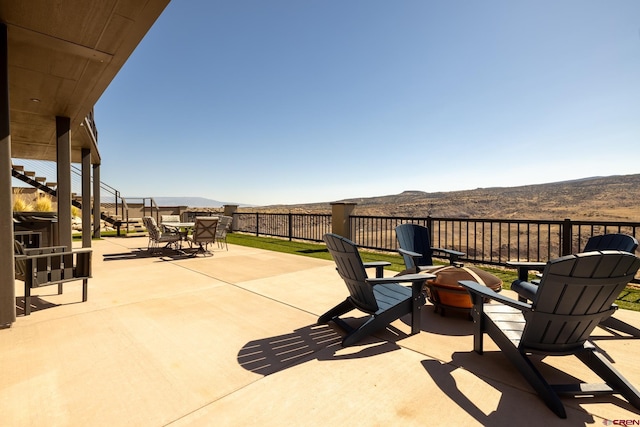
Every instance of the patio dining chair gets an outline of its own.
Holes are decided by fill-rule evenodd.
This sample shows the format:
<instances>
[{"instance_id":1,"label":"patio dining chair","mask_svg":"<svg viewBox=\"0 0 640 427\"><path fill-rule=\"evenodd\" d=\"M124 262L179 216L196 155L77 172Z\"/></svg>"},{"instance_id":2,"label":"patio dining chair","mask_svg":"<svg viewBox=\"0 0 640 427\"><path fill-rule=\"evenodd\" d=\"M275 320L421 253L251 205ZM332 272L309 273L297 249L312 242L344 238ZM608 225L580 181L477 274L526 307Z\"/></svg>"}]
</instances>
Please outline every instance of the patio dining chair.
<instances>
[{"instance_id":1,"label":"patio dining chair","mask_svg":"<svg viewBox=\"0 0 640 427\"><path fill-rule=\"evenodd\" d=\"M400 274L413 273L417 273L421 271L429 271L436 268L442 267L438 265L433 265L433 258L434 254L449 258L450 265L456 263L459 258L466 254L463 252L441 248L435 248L431 246L431 236L428 228L417 224L409 223L399 225L395 228L396 236L399 246L398 250L404 260L406 270Z\"/></svg>"},{"instance_id":2,"label":"patio dining chair","mask_svg":"<svg viewBox=\"0 0 640 427\"><path fill-rule=\"evenodd\" d=\"M566 418L566 411L559 396L564 394L575 395L621 394L635 408L640 409L640 392L614 368L605 355L588 340L595 327L603 320L611 316L616 308L612 303L638 271L640 259L628 252L604 250L565 256L548 262L545 266L536 297L531 304L509 298L473 281L459 281L461 285L469 290L473 303L472 315L474 322L474 351L483 354L483 335L487 333L506 357L512 363L550 409L561 418ZM547 356L575 356L607 384L587 384L583 382L565 385L550 385L536 365L541 362L530 360L532 354ZM485 297L499 303L485 303Z\"/></svg>"},{"instance_id":3,"label":"patio dining chair","mask_svg":"<svg viewBox=\"0 0 640 427\"><path fill-rule=\"evenodd\" d=\"M201 253L205 256L214 254L208 249L208 245L214 243L216 239L216 230L219 219L218 217L195 217L195 225L193 230L193 234L189 235L187 239L192 247L194 244L198 245L198 249L197 253Z\"/></svg>"},{"instance_id":4,"label":"patio dining chair","mask_svg":"<svg viewBox=\"0 0 640 427\"><path fill-rule=\"evenodd\" d=\"M180 215L161 215L161 221L160 225L162 229L162 231L167 232L179 233L180 231L179 227L173 226L168 223L177 223L181 222Z\"/></svg>"},{"instance_id":5,"label":"patio dining chair","mask_svg":"<svg viewBox=\"0 0 640 427\"><path fill-rule=\"evenodd\" d=\"M175 249L179 248L182 238L181 233L171 232L163 232L158 225L155 219L149 215L142 218L142 219L149 236L148 249L149 252L155 252L159 249L161 244L165 243L164 249L173 245Z\"/></svg>"},{"instance_id":6,"label":"patio dining chair","mask_svg":"<svg viewBox=\"0 0 640 427\"><path fill-rule=\"evenodd\" d=\"M224 246L228 251L228 245L226 239L227 234L231 227L232 222L233 218L230 216L220 216L218 224L216 230L216 240L218 244L218 247L222 248Z\"/></svg>"},{"instance_id":7,"label":"patio dining chair","mask_svg":"<svg viewBox=\"0 0 640 427\"><path fill-rule=\"evenodd\" d=\"M425 281L436 276L429 274L410 274L387 278L381 277L369 278L364 267L379 267L380 263L364 264L355 244L346 238L333 234L326 234L323 238L331 255L335 261L338 273L345 283L349 291L349 296L342 302L319 317L318 324L325 324L332 321L347 332L341 343L343 347L349 346L385 327L397 319L411 313L411 333L416 335L420 330L421 307L425 302L425 296L423 292ZM355 308L369 315L358 327L353 327L338 316L351 312ZM402 286L401 283L411 283L411 287Z\"/></svg>"}]
</instances>

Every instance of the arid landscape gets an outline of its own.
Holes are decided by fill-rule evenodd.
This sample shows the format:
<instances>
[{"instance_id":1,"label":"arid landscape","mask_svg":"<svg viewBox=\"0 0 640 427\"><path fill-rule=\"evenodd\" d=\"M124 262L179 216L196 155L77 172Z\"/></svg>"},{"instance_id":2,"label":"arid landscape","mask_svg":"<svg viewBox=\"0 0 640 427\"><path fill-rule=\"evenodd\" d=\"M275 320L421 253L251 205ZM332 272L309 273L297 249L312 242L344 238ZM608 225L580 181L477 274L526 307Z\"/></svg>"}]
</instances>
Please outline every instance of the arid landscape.
<instances>
[{"instance_id":1,"label":"arid landscape","mask_svg":"<svg viewBox=\"0 0 640 427\"><path fill-rule=\"evenodd\" d=\"M405 191L400 194L366 198L336 200L340 202L352 202L357 203L354 214L359 215L425 217L429 215L436 217L452 217L516 219L557 219L619 221L640 221L640 174L603 177L595 177L563 182L515 187L478 188L473 190L429 193L418 191ZM331 213L330 202L296 205L279 205L259 207L241 208L240 211L312 213Z\"/></svg>"}]
</instances>

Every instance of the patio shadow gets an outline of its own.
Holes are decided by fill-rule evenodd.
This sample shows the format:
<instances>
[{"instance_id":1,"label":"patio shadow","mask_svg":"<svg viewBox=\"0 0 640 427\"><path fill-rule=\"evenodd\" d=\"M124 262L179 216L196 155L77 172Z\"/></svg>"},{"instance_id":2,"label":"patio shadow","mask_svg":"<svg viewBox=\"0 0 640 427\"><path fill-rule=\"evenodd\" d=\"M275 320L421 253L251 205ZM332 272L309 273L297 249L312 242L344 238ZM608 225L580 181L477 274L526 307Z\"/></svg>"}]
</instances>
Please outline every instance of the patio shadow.
<instances>
[{"instance_id":1,"label":"patio shadow","mask_svg":"<svg viewBox=\"0 0 640 427\"><path fill-rule=\"evenodd\" d=\"M161 261L169 261L194 258L196 254L194 249L186 248L185 250L179 251L170 248L166 248L159 249L155 252L151 252L143 248L139 248L128 252L115 253L103 254L103 261L112 261L129 260L149 258L155 258Z\"/></svg>"},{"instance_id":2,"label":"patio shadow","mask_svg":"<svg viewBox=\"0 0 640 427\"><path fill-rule=\"evenodd\" d=\"M33 295L31 297L31 312L33 312L50 308L59 306L59 304L55 304L44 300L37 296ZM24 296L19 296L21 297L16 297L16 316L23 316L25 312L25 300Z\"/></svg>"},{"instance_id":3,"label":"patio shadow","mask_svg":"<svg viewBox=\"0 0 640 427\"><path fill-rule=\"evenodd\" d=\"M341 342L343 337L328 325L313 324L296 330L291 333L250 341L239 350L237 357L238 363L247 370L266 376L314 359L326 361L369 357L401 348L394 341L382 340L372 336L349 348L350 353L337 355L336 351L342 349ZM407 335L390 326L386 332L390 332L400 339Z\"/></svg>"},{"instance_id":4,"label":"patio shadow","mask_svg":"<svg viewBox=\"0 0 640 427\"><path fill-rule=\"evenodd\" d=\"M562 397L567 411L568 419L564 420L558 418L546 406L525 380L520 378L518 372L509 365L505 366L506 360L500 352L485 352L482 356L472 352L457 352L452 354L452 362L446 363L436 360L422 360L423 367L442 391L454 402L482 425L513 425L518 418L523 420L536 414L548 413L548 423L553 420L552 424L565 425L568 421L575 425L583 425L595 423L594 418L578 406L579 403L611 403L634 413L640 412L623 399L613 396ZM481 379L499 392L501 396L496 409L487 414L458 388L454 372L461 368ZM547 379L553 379L552 383L569 383L580 382L580 380L543 362L541 358L533 361ZM522 393L513 393L514 388L530 394L530 398L523 400ZM512 384L514 376L522 381L522 386ZM516 416L513 411L518 411Z\"/></svg>"}]
</instances>

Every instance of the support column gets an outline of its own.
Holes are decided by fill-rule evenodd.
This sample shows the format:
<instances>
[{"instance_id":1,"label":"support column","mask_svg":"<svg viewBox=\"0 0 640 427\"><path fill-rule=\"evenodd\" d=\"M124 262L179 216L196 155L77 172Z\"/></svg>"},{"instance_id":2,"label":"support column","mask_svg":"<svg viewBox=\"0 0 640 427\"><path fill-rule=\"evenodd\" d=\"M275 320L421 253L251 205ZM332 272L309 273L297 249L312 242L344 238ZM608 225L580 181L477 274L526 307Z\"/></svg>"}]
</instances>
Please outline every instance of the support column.
<instances>
[{"instance_id":1,"label":"support column","mask_svg":"<svg viewBox=\"0 0 640 427\"><path fill-rule=\"evenodd\" d=\"M101 201L100 178L100 164L94 164L93 167L93 237L99 239L101 236L100 230L101 220Z\"/></svg>"},{"instance_id":2,"label":"support column","mask_svg":"<svg viewBox=\"0 0 640 427\"><path fill-rule=\"evenodd\" d=\"M351 240L350 217L357 203L335 202L331 203L332 207L332 232L336 234Z\"/></svg>"},{"instance_id":3,"label":"support column","mask_svg":"<svg viewBox=\"0 0 640 427\"><path fill-rule=\"evenodd\" d=\"M223 215L225 216L229 216L233 218L231 226L230 231L237 229L237 218L233 215L237 212L238 206L239 205L224 205L223 208Z\"/></svg>"},{"instance_id":4,"label":"support column","mask_svg":"<svg viewBox=\"0 0 640 427\"><path fill-rule=\"evenodd\" d=\"M71 145L70 118L56 116L56 123L57 149L57 175L58 227L57 240L56 245L62 245L71 249L72 245L71 226Z\"/></svg>"},{"instance_id":5,"label":"support column","mask_svg":"<svg viewBox=\"0 0 640 427\"><path fill-rule=\"evenodd\" d=\"M0 194L6 194L0 198L0 236L4 236L0 242L0 293L0 328L9 327L16 319L15 302L14 262L13 243L14 239L13 228L11 158L11 145L9 95L8 60L8 33L6 25L0 22Z\"/></svg>"},{"instance_id":6,"label":"support column","mask_svg":"<svg viewBox=\"0 0 640 427\"><path fill-rule=\"evenodd\" d=\"M82 248L90 248L92 240L91 213L91 166L90 162L91 158L91 151L83 147L82 152L81 176L82 184Z\"/></svg>"}]
</instances>

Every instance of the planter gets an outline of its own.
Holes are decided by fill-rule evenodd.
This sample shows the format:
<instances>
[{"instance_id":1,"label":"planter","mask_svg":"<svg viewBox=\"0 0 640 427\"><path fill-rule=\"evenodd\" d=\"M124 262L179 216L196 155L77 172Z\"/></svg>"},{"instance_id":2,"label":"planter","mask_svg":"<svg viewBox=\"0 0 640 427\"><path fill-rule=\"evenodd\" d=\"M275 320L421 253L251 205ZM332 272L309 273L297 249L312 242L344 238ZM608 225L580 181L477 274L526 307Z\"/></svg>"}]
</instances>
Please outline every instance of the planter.
<instances>
[{"instance_id":1,"label":"planter","mask_svg":"<svg viewBox=\"0 0 640 427\"><path fill-rule=\"evenodd\" d=\"M46 212L26 211L24 212L14 212L14 231L19 232L36 232L41 234L40 246L45 247L54 245L55 239L55 234L57 231L57 212Z\"/></svg>"}]
</instances>

